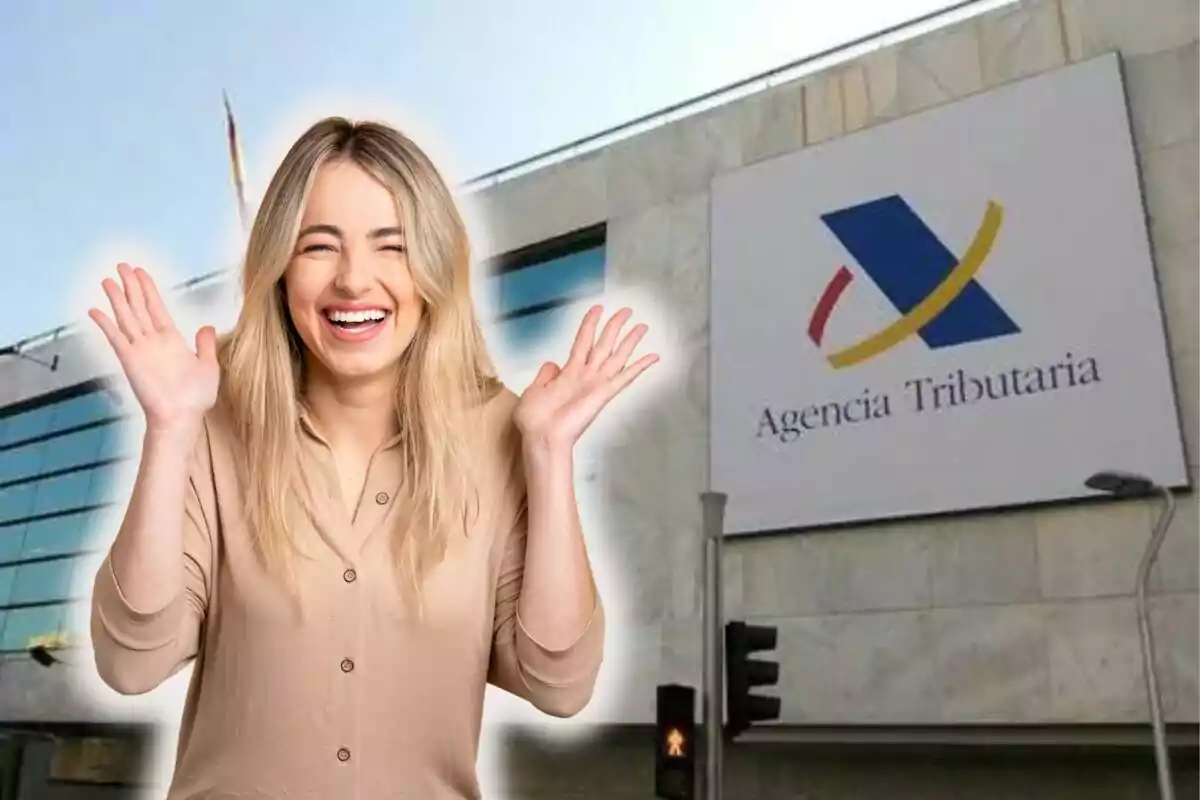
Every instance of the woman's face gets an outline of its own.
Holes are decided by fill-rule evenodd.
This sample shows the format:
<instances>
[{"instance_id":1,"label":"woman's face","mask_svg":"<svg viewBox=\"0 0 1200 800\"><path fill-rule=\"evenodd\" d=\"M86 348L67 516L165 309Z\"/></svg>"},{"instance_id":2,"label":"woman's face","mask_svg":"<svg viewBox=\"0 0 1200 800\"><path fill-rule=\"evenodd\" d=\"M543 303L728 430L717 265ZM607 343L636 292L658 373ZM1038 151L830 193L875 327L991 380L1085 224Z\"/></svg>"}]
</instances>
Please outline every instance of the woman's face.
<instances>
[{"instance_id":1,"label":"woman's face","mask_svg":"<svg viewBox=\"0 0 1200 800\"><path fill-rule=\"evenodd\" d=\"M333 379L354 379L394 373L396 364L410 344L421 318L422 308L409 268L405 236L392 192L351 161L336 160L320 167L307 200L292 258L284 274L287 302L293 322L308 351L306 358L315 359Z\"/></svg>"}]
</instances>

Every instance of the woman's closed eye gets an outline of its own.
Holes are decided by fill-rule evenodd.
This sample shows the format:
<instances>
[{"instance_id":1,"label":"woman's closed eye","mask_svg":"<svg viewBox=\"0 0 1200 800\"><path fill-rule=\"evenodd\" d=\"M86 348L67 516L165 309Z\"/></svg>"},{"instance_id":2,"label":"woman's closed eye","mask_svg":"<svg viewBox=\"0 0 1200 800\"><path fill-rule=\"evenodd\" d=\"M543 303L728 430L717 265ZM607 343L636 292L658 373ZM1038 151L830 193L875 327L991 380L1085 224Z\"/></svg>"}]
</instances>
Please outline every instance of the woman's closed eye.
<instances>
[{"instance_id":1,"label":"woman's closed eye","mask_svg":"<svg viewBox=\"0 0 1200 800\"><path fill-rule=\"evenodd\" d=\"M323 251L327 251L332 252L336 249L334 245L323 243L315 243L304 246L301 250L301 253L305 253Z\"/></svg>"},{"instance_id":2,"label":"woman's closed eye","mask_svg":"<svg viewBox=\"0 0 1200 800\"><path fill-rule=\"evenodd\" d=\"M333 244L319 243L315 243L304 246L300 252L303 254L314 252L336 252L337 248ZM406 252L406 247L400 244L384 245L379 250L401 253Z\"/></svg>"}]
</instances>

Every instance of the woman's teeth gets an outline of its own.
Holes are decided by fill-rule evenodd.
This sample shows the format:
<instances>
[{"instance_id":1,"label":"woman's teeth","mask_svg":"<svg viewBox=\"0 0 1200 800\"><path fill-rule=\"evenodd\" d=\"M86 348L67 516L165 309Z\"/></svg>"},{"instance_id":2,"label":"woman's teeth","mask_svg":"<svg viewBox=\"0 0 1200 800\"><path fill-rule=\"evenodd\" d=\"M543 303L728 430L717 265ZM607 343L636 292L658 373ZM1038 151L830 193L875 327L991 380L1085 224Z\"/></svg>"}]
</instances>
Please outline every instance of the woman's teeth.
<instances>
[{"instance_id":1,"label":"woman's teeth","mask_svg":"<svg viewBox=\"0 0 1200 800\"><path fill-rule=\"evenodd\" d=\"M338 311L330 311L325 313L332 323L346 329L364 329L380 322L385 318L386 314L382 309L356 312Z\"/></svg>"}]
</instances>

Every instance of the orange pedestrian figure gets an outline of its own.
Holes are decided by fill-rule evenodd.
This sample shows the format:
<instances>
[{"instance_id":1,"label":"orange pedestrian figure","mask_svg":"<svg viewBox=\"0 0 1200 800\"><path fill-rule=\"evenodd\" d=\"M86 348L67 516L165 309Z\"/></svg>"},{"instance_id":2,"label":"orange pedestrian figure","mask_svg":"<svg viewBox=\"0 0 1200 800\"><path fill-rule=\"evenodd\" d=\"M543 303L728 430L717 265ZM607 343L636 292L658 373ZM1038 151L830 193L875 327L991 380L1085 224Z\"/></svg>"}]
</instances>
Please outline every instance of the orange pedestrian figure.
<instances>
[{"instance_id":1,"label":"orange pedestrian figure","mask_svg":"<svg viewBox=\"0 0 1200 800\"><path fill-rule=\"evenodd\" d=\"M667 755L670 757L684 757L683 749L684 741L683 734L677 729L672 729L669 733L667 739Z\"/></svg>"}]
</instances>

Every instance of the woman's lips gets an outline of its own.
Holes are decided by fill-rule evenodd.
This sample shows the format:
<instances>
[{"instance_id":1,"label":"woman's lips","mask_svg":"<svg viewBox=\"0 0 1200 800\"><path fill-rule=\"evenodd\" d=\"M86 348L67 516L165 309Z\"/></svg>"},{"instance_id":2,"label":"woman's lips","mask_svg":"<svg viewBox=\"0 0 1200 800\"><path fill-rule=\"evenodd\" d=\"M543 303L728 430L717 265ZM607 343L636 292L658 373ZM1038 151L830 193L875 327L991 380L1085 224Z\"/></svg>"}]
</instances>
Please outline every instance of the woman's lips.
<instances>
[{"instance_id":1,"label":"woman's lips","mask_svg":"<svg viewBox=\"0 0 1200 800\"><path fill-rule=\"evenodd\" d=\"M362 323L354 323L354 327L349 329L340 326L331 321L326 313L321 315L325 325L332 335L339 340L354 343L361 343L373 339L380 334L391 318L391 314L387 313L383 319L370 324Z\"/></svg>"}]
</instances>

